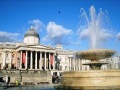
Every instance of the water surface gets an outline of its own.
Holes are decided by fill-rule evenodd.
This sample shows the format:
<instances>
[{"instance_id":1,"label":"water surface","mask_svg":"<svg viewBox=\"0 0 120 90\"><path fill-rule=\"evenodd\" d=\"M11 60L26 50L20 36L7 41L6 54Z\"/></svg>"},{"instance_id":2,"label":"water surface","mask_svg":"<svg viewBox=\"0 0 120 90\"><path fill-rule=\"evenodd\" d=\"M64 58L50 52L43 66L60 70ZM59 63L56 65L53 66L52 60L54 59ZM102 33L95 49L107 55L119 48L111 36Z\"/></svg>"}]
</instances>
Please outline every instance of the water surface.
<instances>
[{"instance_id":1,"label":"water surface","mask_svg":"<svg viewBox=\"0 0 120 90\"><path fill-rule=\"evenodd\" d=\"M13 87L7 87L9 88L4 87L0 87L0 90L55 90L53 85L41 85L37 86L27 86Z\"/></svg>"}]
</instances>

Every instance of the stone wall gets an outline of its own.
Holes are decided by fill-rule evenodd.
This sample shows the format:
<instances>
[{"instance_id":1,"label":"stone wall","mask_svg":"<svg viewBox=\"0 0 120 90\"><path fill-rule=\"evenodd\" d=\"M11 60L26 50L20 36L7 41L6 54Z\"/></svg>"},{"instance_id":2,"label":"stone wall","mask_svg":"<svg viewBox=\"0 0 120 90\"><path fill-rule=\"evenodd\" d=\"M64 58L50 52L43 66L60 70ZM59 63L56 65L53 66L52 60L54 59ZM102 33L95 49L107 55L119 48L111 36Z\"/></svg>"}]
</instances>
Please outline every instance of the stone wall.
<instances>
[{"instance_id":1,"label":"stone wall","mask_svg":"<svg viewBox=\"0 0 120 90\"><path fill-rule=\"evenodd\" d=\"M0 70L0 75L1 77L5 77L6 75L10 76L10 83L15 83L17 79L20 83L21 81L21 85L22 84L29 82L39 83L42 82L47 82L52 83L52 80L51 71L47 71L33 70Z\"/></svg>"}]
</instances>

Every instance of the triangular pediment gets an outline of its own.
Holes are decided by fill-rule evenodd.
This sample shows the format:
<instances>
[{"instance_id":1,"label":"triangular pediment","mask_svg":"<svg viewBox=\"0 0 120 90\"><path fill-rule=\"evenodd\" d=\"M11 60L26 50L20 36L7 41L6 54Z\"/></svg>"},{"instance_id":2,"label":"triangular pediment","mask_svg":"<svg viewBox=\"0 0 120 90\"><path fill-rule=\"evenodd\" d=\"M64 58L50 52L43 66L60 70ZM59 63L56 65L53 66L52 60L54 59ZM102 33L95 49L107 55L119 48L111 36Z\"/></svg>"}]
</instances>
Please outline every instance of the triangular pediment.
<instances>
[{"instance_id":1,"label":"triangular pediment","mask_svg":"<svg viewBox=\"0 0 120 90\"><path fill-rule=\"evenodd\" d=\"M42 44L37 45L33 44L35 45L30 45L25 44L21 45L16 48L18 50L16 51L22 50L35 51L48 52L55 52L55 49L53 47L49 46L41 45Z\"/></svg>"},{"instance_id":2,"label":"triangular pediment","mask_svg":"<svg viewBox=\"0 0 120 90\"><path fill-rule=\"evenodd\" d=\"M22 47L30 48L43 49L54 49L50 46L40 45L25 45Z\"/></svg>"},{"instance_id":3,"label":"triangular pediment","mask_svg":"<svg viewBox=\"0 0 120 90\"><path fill-rule=\"evenodd\" d=\"M53 48L49 46L39 45L28 45L28 47L35 48L41 48L46 49L47 48L51 49Z\"/></svg>"}]
</instances>

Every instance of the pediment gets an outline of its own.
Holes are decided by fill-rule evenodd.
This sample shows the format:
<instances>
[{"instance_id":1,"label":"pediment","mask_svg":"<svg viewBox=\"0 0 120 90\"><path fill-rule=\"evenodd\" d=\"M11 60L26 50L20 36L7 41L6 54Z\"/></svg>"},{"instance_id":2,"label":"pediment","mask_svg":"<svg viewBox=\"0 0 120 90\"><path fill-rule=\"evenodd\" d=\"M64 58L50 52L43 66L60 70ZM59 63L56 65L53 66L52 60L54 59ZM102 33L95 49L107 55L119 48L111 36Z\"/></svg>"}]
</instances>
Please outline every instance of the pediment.
<instances>
[{"instance_id":1,"label":"pediment","mask_svg":"<svg viewBox=\"0 0 120 90\"><path fill-rule=\"evenodd\" d=\"M28 48L32 48L41 49L54 49L52 47L43 45L25 45L24 47Z\"/></svg>"}]
</instances>

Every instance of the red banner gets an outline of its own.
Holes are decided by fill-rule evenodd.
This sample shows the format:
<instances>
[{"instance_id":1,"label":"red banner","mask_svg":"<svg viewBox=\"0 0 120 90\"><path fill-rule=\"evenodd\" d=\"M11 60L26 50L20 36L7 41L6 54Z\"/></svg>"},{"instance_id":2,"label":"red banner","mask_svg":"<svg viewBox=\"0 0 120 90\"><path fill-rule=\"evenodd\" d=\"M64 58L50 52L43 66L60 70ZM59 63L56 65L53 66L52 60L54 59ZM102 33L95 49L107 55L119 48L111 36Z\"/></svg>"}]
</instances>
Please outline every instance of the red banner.
<instances>
[{"instance_id":1,"label":"red banner","mask_svg":"<svg viewBox=\"0 0 120 90\"><path fill-rule=\"evenodd\" d=\"M25 63L26 57L26 53L22 53L22 63L26 64Z\"/></svg>"},{"instance_id":2,"label":"red banner","mask_svg":"<svg viewBox=\"0 0 120 90\"><path fill-rule=\"evenodd\" d=\"M53 54L50 54L50 64L53 65Z\"/></svg>"}]
</instances>

